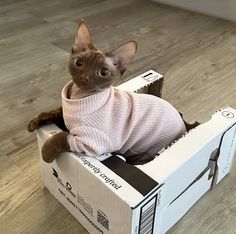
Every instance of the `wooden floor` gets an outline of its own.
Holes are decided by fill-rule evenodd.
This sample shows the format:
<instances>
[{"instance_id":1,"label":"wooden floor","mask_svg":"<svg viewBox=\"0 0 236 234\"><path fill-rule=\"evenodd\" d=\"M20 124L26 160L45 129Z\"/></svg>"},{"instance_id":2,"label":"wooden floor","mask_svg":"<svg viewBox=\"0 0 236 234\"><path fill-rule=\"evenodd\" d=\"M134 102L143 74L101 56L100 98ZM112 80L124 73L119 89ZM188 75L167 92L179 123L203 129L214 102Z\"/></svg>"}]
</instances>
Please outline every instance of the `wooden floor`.
<instances>
[{"instance_id":1,"label":"wooden floor","mask_svg":"<svg viewBox=\"0 0 236 234\"><path fill-rule=\"evenodd\" d=\"M184 114L185 119L189 121L206 121L219 107L230 106L236 108L236 24L222 20L147 1L121 0L95 0L91 1L83 0L24 0L20 1L10 0L0 0L0 118L1 122L0 137L0 233L87 233L79 223L43 187L40 176L40 168L36 138L35 134L29 134L26 130L26 124L36 113L54 108L60 104L60 91L63 86L70 78L67 71L68 52L72 43L75 28L80 18L84 17L91 26L95 44L99 49L108 49L128 39L134 38L139 40L139 51L126 75L126 79L142 73L151 68L165 75L165 80L163 96ZM236 166L231 173L219 186L209 192L171 229L169 233L236 233Z\"/></svg>"}]
</instances>

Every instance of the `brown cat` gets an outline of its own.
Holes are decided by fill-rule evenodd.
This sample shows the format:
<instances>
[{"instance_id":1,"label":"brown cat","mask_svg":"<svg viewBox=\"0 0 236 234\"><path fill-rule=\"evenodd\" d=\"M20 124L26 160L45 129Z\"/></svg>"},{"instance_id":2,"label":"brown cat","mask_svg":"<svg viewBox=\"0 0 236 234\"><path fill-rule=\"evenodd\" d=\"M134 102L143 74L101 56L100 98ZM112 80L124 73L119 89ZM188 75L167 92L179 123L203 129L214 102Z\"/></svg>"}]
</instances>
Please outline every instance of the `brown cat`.
<instances>
[{"instance_id":1,"label":"brown cat","mask_svg":"<svg viewBox=\"0 0 236 234\"><path fill-rule=\"evenodd\" d=\"M71 52L68 69L75 84L72 88L71 99L76 93L81 98L94 94L112 85L120 80L128 65L132 59L137 49L137 41L129 41L125 43L108 53L105 53L95 48L92 41L88 26L83 19L81 21L76 32L75 38ZM67 141L68 132L61 132L54 135L45 142L42 148L42 157L45 162L52 162L60 153L70 151L69 145ZM27 129L31 132L43 125L63 121L62 106L57 109L48 112L44 112L38 115L29 122ZM83 65L83 69L79 68Z\"/></svg>"},{"instance_id":2,"label":"brown cat","mask_svg":"<svg viewBox=\"0 0 236 234\"><path fill-rule=\"evenodd\" d=\"M125 43L108 53L105 53L96 49L93 44L87 24L82 19L76 32L74 43L72 48L68 67L73 81L72 85L65 97L67 100L74 99L83 100L87 97L96 96L106 90L122 78L122 76L137 50L137 41L129 41ZM121 94L116 92L116 96L126 97L125 107L129 107L130 114L126 113L133 119L140 115L145 115L144 111L147 109L145 120L149 117L159 115L155 108L160 104L166 106L169 110L174 108L162 101L149 96L148 98L145 96L133 97L137 105L135 106L136 112L132 114L132 99L131 94ZM75 133L61 132L47 139L42 148L42 157L45 162L52 162L60 153L70 151L71 148L68 142L68 136L73 138ZM28 125L28 131L32 132L44 124L55 123L63 123L63 115L62 106L55 110L44 112L35 117ZM104 136L103 131L107 133L100 125L100 130L93 127L92 131L96 129L99 133L95 141L89 137L94 137L85 130L85 135L80 135L79 138L85 137L88 141L96 143L101 142L106 150L115 150L119 150L118 143L119 139L115 138L115 147L110 147L110 141L112 136ZM183 122L177 112L170 111L175 115L173 119L169 121L165 119L165 125L162 133L157 131L159 135L165 135L173 140L179 137L185 130L184 124L177 132L173 132L173 129L177 129L175 125L175 120L179 118L178 123ZM124 127L124 131L130 129L133 135L132 139L140 137L140 141L148 140L149 145L151 136L150 130L157 129L157 122L155 121L151 127L145 138L143 136L144 128L143 130L138 126L144 122L136 122L136 127L130 125L130 117L128 117ZM145 151L141 154L133 155L134 150L130 147L126 147L127 162L136 164L140 159L142 164L154 158ZM123 116L119 108L122 108L121 103L116 111L117 116L109 117L114 118L110 123L113 128L107 131L113 131L118 126L116 121L121 120ZM138 109L139 104L137 104L138 98L141 103L151 103L146 99L154 101L153 105L144 107L144 105ZM185 123L187 130L196 126L196 124L190 125ZM124 132L120 132L120 138L126 139ZM94 154L99 154L93 150L91 146L87 146ZM137 141L132 144L138 146L143 144ZM96 118L91 120L93 124L97 120ZM86 122L86 127L90 127ZM120 131L120 126L117 130ZM169 128L170 124L173 126ZM155 155L152 148L153 155ZM131 152L133 154L127 155ZM103 118L106 113L104 113Z\"/></svg>"}]
</instances>

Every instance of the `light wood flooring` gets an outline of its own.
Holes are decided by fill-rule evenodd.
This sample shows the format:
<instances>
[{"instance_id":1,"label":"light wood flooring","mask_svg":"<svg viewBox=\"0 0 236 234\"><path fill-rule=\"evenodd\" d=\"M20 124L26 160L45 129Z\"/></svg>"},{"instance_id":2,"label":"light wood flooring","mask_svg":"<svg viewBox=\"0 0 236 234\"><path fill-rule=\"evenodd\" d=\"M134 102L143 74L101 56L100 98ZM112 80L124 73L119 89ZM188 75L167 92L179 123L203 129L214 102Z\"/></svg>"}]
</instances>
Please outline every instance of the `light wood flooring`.
<instances>
[{"instance_id":1,"label":"light wood flooring","mask_svg":"<svg viewBox=\"0 0 236 234\"><path fill-rule=\"evenodd\" d=\"M124 80L144 72L151 68L156 70L164 75L166 79L164 84L163 97L174 105L184 116L187 121L206 121L219 107L230 106L236 108L236 24L226 21L148 1L120 0L95 0L91 1L83 0L0 0L0 7L0 186L0 233L87 233L75 218L47 191L43 187L40 176L40 167L35 133L31 134L26 131L26 124L36 113L56 107L60 104L60 91L63 86L70 78L67 71L67 63L76 25L82 17L90 24L95 44L98 48L107 50L126 40L134 38L139 41L139 51L133 62L129 67ZM213 190L208 192L168 233L236 233L236 166L231 173Z\"/></svg>"}]
</instances>

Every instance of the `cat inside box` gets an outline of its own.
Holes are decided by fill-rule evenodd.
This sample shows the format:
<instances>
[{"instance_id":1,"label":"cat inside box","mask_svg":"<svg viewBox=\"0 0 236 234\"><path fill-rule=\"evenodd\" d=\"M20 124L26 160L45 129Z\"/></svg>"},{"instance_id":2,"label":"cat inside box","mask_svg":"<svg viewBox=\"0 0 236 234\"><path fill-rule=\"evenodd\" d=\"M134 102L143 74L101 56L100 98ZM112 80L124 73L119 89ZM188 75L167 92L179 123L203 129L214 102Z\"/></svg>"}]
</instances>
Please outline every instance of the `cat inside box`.
<instances>
[{"instance_id":1,"label":"cat inside box","mask_svg":"<svg viewBox=\"0 0 236 234\"><path fill-rule=\"evenodd\" d=\"M189 125L183 121L182 117L174 107L166 101L158 97L147 94L139 94L116 89L113 85L118 82L122 81L122 77L128 65L132 60L137 50L137 42L133 40L126 42L109 52L104 52L95 48L91 36L88 26L85 21L82 20L77 28L68 66L72 80L63 87L62 94L62 106L54 110L42 113L33 118L28 125L28 129L30 133L44 124L55 123L59 125L66 125L62 128L68 130L56 134L47 139L42 148L42 156L44 161L48 163L52 162L60 153L71 151L85 154L92 157L106 153L113 152L124 156L129 164L143 164L153 160L160 150L168 146L183 135L189 128L194 127L197 123L193 125Z\"/></svg>"}]
</instances>

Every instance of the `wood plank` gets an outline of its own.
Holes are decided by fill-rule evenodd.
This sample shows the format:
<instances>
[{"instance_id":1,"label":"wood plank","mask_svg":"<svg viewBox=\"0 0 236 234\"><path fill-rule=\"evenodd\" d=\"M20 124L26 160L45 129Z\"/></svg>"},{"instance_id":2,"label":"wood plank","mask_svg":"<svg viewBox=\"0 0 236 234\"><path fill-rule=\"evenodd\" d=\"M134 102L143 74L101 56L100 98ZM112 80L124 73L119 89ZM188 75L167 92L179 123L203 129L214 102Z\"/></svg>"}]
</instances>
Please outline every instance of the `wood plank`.
<instances>
[{"instance_id":1,"label":"wood plank","mask_svg":"<svg viewBox=\"0 0 236 234\"><path fill-rule=\"evenodd\" d=\"M8 156L14 163L18 168L20 168L23 173L29 178L35 182L39 187L44 188L41 178L40 162L39 153L37 142L38 141L35 141L9 154Z\"/></svg>"},{"instance_id":2,"label":"wood plank","mask_svg":"<svg viewBox=\"0 0 236 234\"><path fill-rule=\"evenodd\" d=\"M132 2L134 2L134 0L122 0L118 1L114 0L105 0L101 1L96 1L98 2L92 1L86 1L86 5L78 7L74 7L65 11L64 11L54 14L49 15L44 19L48 22L66 21L76 21L77 24L81 18L85 18L91 15L93 15L100 12L107 14L107 12L118 7L122 6L126 6Z\"/></svg>"},{"instance_id":3,"label":"wood plank","mask_svg":"<svg viewBox=\"0 0 236 234\"><path fill-rule=\"evenodd\" d=\"M64 58L68 58L68 54L60 49L48 44L44 43L38 44L35 40L34 44L28 45L9 44L5 40L5 42L1 41L0 48L3 48L2 51L4 57L1 58L1 62L0 67L1 71L0 78L0 83L1 87L6 87L2 85L8 86L8 87L12 85L11 81L22 82L27 81L25 77L31 75L31 78L40 71L44 70L47 67L53 67L54 64L59 62L63 60L64 62ZM14 47L15 51L12 49L9 50L10 54L7 51L9 47ZM17 51L18 47L25 47L20 49Z\"/></svg>"},{"instance_id":4,"label":"wood plank","mask_svg":"<svg viewBox=\"0 0 236 234\"><path fill-rule=\"evenodd\" d=\"M8 139L7 138L20 130L25 131L27 124L31 118L39 112L44 111L42 110L50 109L59 105L59 102L50 97L46 95L40 90L28 83L20 83L11 88L7 88L3 90L0 90L0 97L1 95L0 104L1 127L0 136L0 140Z\"/></svg>"},{"instance_id":5,"label":"wood plank","mask_svg":"<svg viewBox=\"0 0 236 234\"><path fill-rule=\"evenodd\" d=\"M18 206L26 200L31 198L34 194L37 189L37 188L36 184L31 181L28 177L21 172L7 156L0 152L0 179L1 177L0 184L0 195L1 203L0 216L1 218L9 214L18 208Z\"/></svg>"},{"instance_id":6,"label":"wood plank","mask_svg":"<svg viewBox=\"0 0 236 234\"><path fill-rule=\"evenodd\" d=\"M17 15L17 17L10 16L6 15L4 16L0 16L1 21L0 26L0 39L7 38L7 37L15 35L15 34L38 26L43 24L47 24L47 22L43 20L32 16L28 14L24 14L26 15Z\"/></svg>"},{"instance_id":7,"label":"wood plank","mask_svg":"<svg viewBox=\"0 0 236 234\"><path fill-rule=\"evenodd\" d=\"M222 107L230 106L236 108L236 88L235 84L236 64L236 59L235 55L236 51L235 45L236 41L236 37L233 36L221 43L219 43L215 46L208 48L202 53L195 53L191 58L185 59L175 64L167 73L166 88L163 95L167 97L166 99L176 106L181 111L185 111L185 118L190 121L199 120L200 122L207 121L215 111ZM232 91L228 89L233 84ZM176 88L176 82L178 82L178 88ZM181 66L181 70L177 68Z\"/></svg>"},{"instance_id":8,"label":"wood plank","mask_svg":"<svg viewBox=\"0 0 236 234\"><path fill-rule=\"evenodd\" d=\"M34 143L36 144L37 140L36 135L35 133L30 133L26 129L22 130L22 129L20 130L13 133L15 134L11 134L5 139L1 139L0 142L0 150L7 156L15 152L16 152L25 146Z\"/></svg>"},{"instance_id":9,"label":"wood plank","mask_svg":"<svg viewBox=\"0 0 236 234\"><path fill-rule=\"evenodd\" d=\"M0 227L1 233L78 233L87 233L84 229L72 216L47 190L43 190L30 179L27 174L23 173L18 167L14 165L13 161L0 152Z\"/></svg>"}]
</instances>

